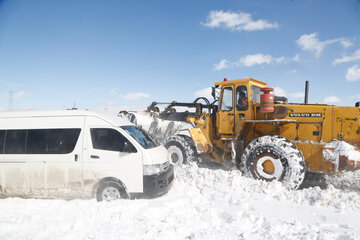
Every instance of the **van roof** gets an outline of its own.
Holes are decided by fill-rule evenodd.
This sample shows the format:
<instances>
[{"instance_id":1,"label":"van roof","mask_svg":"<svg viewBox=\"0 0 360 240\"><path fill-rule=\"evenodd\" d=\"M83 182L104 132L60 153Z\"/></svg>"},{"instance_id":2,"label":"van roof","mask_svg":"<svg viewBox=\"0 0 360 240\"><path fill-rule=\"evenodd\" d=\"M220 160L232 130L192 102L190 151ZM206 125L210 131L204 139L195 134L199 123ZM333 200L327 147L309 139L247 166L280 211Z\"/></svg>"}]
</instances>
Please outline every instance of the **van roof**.
<instances>
[{"instance_id":1,"label":"van roof","mask_svg":"<svg viewBox=\"0 0 360 240\"><path fill-rule=\"evenodd\" d=\"M134 125L134 124L127 120L122 118L115 115L106 115L86 110L59 110L45 111L41 111L35 110L37 111L6 111L0 112L0 118L12 118L35 117L51 117L74 116L93 116L98 117L110 123L115 126Z\"/></svg>"}]
</instances>

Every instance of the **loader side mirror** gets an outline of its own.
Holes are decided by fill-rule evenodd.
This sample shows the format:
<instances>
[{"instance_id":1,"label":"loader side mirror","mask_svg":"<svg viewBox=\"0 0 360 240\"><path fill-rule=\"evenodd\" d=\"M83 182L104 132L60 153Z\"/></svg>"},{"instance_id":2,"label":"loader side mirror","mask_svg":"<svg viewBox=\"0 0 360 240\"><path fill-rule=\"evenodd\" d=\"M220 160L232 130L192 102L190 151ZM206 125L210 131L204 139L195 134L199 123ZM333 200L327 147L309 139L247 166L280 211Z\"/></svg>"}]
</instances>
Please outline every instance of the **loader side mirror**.
<instances>
[{"instance_id":1,"label":"loader side mirror","mask_svg":"<svg viewBox=\"0 0 360 240\"><path fill-rule=\"evenodd\" d=\"M215 87L212 87L212 91L211 94L214 99L215 101L216 99Z\"/></svg>"}]
</instances>

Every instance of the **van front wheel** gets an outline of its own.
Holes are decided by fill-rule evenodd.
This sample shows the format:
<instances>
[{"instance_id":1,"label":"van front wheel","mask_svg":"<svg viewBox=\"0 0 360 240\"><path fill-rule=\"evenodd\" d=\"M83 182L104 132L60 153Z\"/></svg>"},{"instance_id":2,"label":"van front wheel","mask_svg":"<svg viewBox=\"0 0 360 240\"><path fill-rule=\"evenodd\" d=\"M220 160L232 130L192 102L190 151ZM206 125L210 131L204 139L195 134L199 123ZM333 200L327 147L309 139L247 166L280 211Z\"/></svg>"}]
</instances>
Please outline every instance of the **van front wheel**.
<instances>
[{"instance_id":1,"label":"van front wheel","mask_svg":"<svg viewBox=\"0 0 360 240\"><path fill-rule=\"evenodd\" d=\"M106 181L100 184L96 194L97 201L112 201L120 199L124 199L127 198L126 192L123 186L119 183L115 181L111 180L110 181Z\"/></svg>"}]
</instances>

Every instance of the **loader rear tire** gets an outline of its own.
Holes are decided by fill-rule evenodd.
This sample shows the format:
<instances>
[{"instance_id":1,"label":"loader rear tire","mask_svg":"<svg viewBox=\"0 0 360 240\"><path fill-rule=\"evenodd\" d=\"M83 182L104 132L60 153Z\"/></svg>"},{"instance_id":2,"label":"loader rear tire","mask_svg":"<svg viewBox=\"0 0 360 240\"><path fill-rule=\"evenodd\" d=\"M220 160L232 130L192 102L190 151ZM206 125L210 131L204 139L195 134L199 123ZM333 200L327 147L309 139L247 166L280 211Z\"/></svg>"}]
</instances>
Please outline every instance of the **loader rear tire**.
<instances>
[{"instance_id":1,"label":"loader rear tire","mask_svg":"<svg viewBox=\"0 0 360 240\"><path fill-rule=\"evenodd\" d=\"M180 166L189 162L198 160L197 159L197 152L194 144L192 139L188 136L184 135L172 135L165 140L164 145L167 148L168 152L168 158L171 163L176 166Z\"/></svg>"},{"instance_id":2,"label":"loader rear tire","mask_svg":"<svg viewBox=\"0 0 360 240\"><path fill-rule=\"evenodd\" d=\"M300 186L304 179L305 175L305 161L302 153L296 146L296 145L285 138L280 136L263 136L251 142L246 148L241 158L240 169L243 171L244 175L257 179L268 181L276 180L282 183L285 188L295 190Z\"/></svg>"}]
</instances>

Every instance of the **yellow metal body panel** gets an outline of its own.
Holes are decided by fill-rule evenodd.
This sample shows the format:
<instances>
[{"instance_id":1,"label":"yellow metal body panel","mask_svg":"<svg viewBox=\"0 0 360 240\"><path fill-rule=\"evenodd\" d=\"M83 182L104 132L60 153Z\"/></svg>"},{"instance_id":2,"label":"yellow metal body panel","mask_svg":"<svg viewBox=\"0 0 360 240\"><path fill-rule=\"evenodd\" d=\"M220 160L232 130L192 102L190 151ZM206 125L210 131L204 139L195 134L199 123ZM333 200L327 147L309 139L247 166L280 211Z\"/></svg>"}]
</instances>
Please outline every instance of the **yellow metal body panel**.
<instances>
[{"instance_id":1,"label":"yellow metal body panel","mask_svg":"<svg viewBox=\"0 0 360 240\"><path fill-rule=\"evenodd\" d=\"M264 82L251 78L243 78L245 79L228 80L230 81L215 82L215 86L220 86L235 85L237 86L251 83L253 85L264 86L264 87L268 85Z\"/></svg>"},{"instance_id":2,"label":"yellow metal body panel","mask_svg":"<svg viewBox=\"0 0 360 240\"><path fill-rule=\"evenodd\" d=\"M276 125L267 124L265 123L254 126L252 133L248 133L247 139L253 139L265 135L280 135L294 142L302 152L305 158L305 162L307 170L318 172L323 172L330 173L336 171L336 166L332 163L323 159L323 153L324 145L329 142L336 139L345 141L358 146L360 145L359 124L359 109L354 107L341 107L325 105L303 104L280 104L275 107L286 107L288 110L287 116L281 120L289 120L289 122ZM259 106L255 106L254 110L257 114L255 119L262 120L271 118L276 119L273 113L269 114L263 114L258 111Z\"/></svg>"},{"instance_id":3,"label":"yellow metal body panel","mask_svg":"<svg viewBox=\"0 0 360 240\"><path fill-rule=\"evenodd\" d=\"M210 151L211 147L211 146L208 142L206 138L203 134L200 128L192 128L194 129L190 129L190 134L192 138L194 141L196 147L199 153L207 153Z\"/></svg>"}]
</instances>

